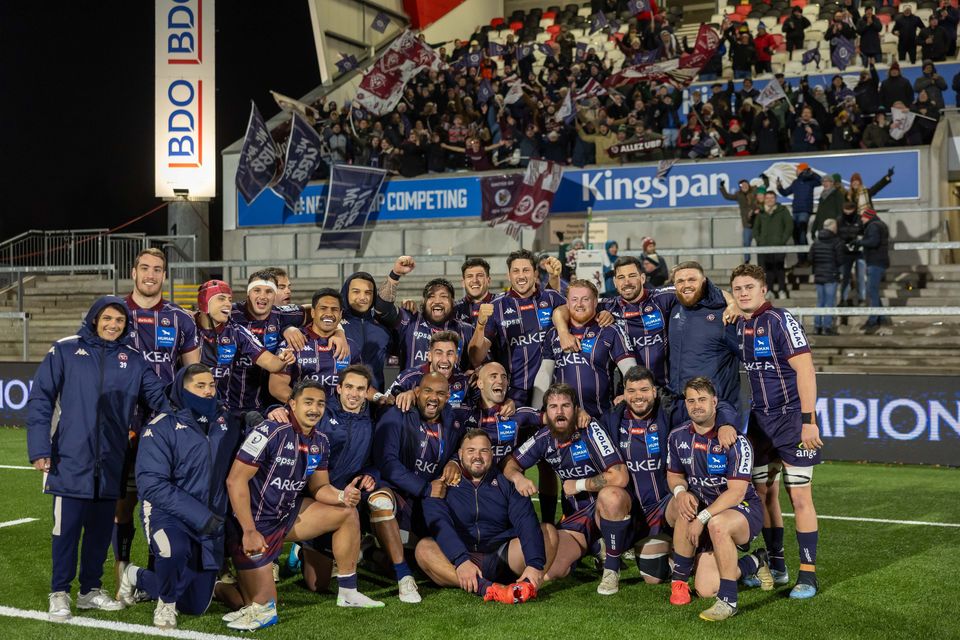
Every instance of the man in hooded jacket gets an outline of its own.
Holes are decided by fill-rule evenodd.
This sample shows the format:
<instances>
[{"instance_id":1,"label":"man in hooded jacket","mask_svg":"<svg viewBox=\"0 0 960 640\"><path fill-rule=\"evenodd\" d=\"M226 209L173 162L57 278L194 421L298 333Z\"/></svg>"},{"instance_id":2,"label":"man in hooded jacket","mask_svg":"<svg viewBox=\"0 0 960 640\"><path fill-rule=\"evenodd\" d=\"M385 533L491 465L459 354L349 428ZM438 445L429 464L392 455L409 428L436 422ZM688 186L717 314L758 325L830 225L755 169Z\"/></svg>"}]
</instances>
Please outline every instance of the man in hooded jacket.
<instances>
[{"instance_id":1,"label":"man in hooded jacket","mask_svg":"<svg viewBox=\"0 0 960 640\"><path fill-rule=\"evenodd\" d=\"M51 619L63 620L71 618L70 586L76 574L78 549L80 553L80 593L77 603L78 609L120 610L125 605L111 598L102 587L102 570L112 535L115 505L122 492L122 474L134 409L138 401L158 412L168 410L163 383L137 350L122 343L133 318L122 297L104 296L96 300L87 313L77 335L66 337L53 344L35 374L28 403L27 438L29 459L35 468L44 472L44 492L54 496L52 544L53 567L48 609Z\"/></svg>"}]
</instances>

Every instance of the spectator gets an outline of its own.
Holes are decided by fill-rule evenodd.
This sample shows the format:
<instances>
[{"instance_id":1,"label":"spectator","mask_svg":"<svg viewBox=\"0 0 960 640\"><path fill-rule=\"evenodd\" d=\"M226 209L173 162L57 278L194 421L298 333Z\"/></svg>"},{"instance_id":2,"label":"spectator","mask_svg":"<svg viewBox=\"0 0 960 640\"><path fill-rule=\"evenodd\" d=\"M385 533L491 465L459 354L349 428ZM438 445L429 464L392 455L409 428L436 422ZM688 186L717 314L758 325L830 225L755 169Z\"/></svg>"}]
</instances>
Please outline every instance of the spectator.
<instances>
[{"instance_id":1,"label":"spectator","mask_svg":"<svg viewBox=\"0 0 960 640\"><path fill-rule=\"evenodd\" d=\"M861 113L868 115L874 115L880 106L879 89L879 77L874 65L870 63L869 70L861 70L859 80L854 89L854 93L857 105Z\"/></svg>"},{"instance_id":2,"label":"spectator","mask_svg":"<svg viewBox=\"0 0 960 640\"><path fill-rule=\"evenodd\" d=\"M754 153L759 155L770 154L775 154L781 152L780 137L780 129L776 118L768 111L763 111L759 117L759 125L754 129L755 140Z\"/></svg>"},{"instance_id":3,"label":"spectator","mask_svg":"<svg viewBox=\"0 0 960 640\"><path fill-rule=\"evenodd\" d=\"M730 119L728 126L728 131L724 137L726 143L725 154L739 156L750 155L750 139L741 129L740 122L736 119Z\"/></svg>"},{"instance_id":4,"label":"spectator","mask_svg":"<svg viewBox=\"0 0 960 640\"><path fill-rule=\"evenodd\" d=\"M767 32L765 24L761 20L757 27L757 35L754 41L754 46L756 51L754 67L756 75L767 73L772 73L771 63L773 54L776 47L776 41L772 35Z\"/></svg>"},{"instance_id":5,"label":"spectator","mask_svg":"<svg viewBox=\"0 0 960 640\"><path fill-rule=\"evenodd\" d=\"M886 175L884 176L868 189L864 187L861 176L859 172L855 172L851 175L850 186L846 194L846 201L853 203L857 208L858 214L867 209L873 209L872 197L875 195L892 181L892 177L894 173L894 168L890 167Z\"/></svg>"},{"instance_id":6,"label":"spectator","mask_svg":"<svg viewBox=\"0 0 960 640\"><path fill-rule=\"evenodd\" d=\"M856 265L856 290L859 302L864 305L866 298L866 288L865 265L862 258L862 254L857 242L862 232L862 224L855 204L846 201L843 206L843 214L838 222L838 235L843 242L845 247L841 269L841 283L840 306L855 306L850 294L854 275L854 268Z\"/></svg>"},{"instance_id":7,"label":"spectator","mask_svg":"<svg viewBox=\"0 0 960 640\"><path fill-rule=\"evenodd\" d=\"M616 262L618 253L618 243L614 240L608 240L605 244L604 279L604 289L607 295L615 294L616 290L614 283L614 273L613 264Z\"/></svg>"},{"instance_id":8,"label":"spectator","mask_svg":"<svg viewBox=\"0 0 960 640\"><path fill-rule=\"evenodd\" d=\"M741 90L735 93L736 104L738 109L748 100L755 101L759 95L759 91L754 87L752 79L748 78L744 78Z\"/></svg>"},{"instance_id":9,"label":"spectator","mask_svg":"<svg viewBox=\"0 0 960 640\"><path fill-rule=\"evenodd\" d=\"M859 4L859 0L842 0L841 4L843 9L847 14L851 23L855 25L860 21L860 16L858 12L857 5Z\"/></svg>"},{"instance_id":10,"label":"spectator","mask_svg":"<svg viewBox=\"0 0 960 640\"><path fill-rule=\"evenodd\" d=\"M400 174L404 177L414 177L426 173L427 169L427 158L426 156L427 148L420 136L416 131L411 131L407 139L400 147L402 161L400 165Z\"/></svg>"},{"instance_id":11,"label":"spectator","mask_svg":"<svg viewBox=\"0 0 960 640\"><path fill-rule=\"evenodd\" d=\"M952 5L952 3L946 0L941 0L941 6L936 12L939 18L940 25L944 30L946 34L947 46L946 56L951 59L955 57L957 53L957 36L958 24L960 24L960 10Z\"/></svg>"},{"instance_id":12,"label":"spectator","mask_svg":"<svg viewBox=\"0 0 960 640\"><path fill-rule=\"evenodd\" d=\"M756 60L756 50L750 36L749 32L744 32L739 35L737 42L733 44L731 53L733 74L734 79L741 79L750 77L752 68Z\"/></svg>"},{"instance_id":13,"label":"spectator","mask_svg":"<svg viewBox=\"0 0 960 640\"><path fill-rule=\"evenodd\" d=\"M883 81L880 87L879 94L880 101L883 106L889 109L898 101L906 105L912 104L914 100L914 91L908 80L902 76L901 70L898 62L894 61L891 65L889 69L887 78Z\"/></svg>"},{"instance_id":14,"label":"spectator","mask_svg":"<svg viewBox=\"0 0 960 640\"><path fill-rule=\"evenodd\" d=\"M863 66L881 62L881 40L882 24L877 16L875 16L873 6L865 7L864 16L857 23L856 31L860 37L859 47Z\"/></svg>"},{"instance_id":15,"label":"spectator","mask_svg":"<svg viewBox=\"0 0 960 640\"><path fill-rule=\"evenodd\" d=\"M741 218L742 232L742 246L747 247L751 246L753 238L752 232L753 218L756 214L755 204L756 196L756 191L746 179L741 179L738 184L738 190L732 194L727 190L726 181L720 181L720 193L724 199L737 202ZM745 263L750 263L751 253L745 253L743 257Z\"/></svg>"},{"instance_id":16,"label":"spectator","mask_svg":"<svg viewBox=\"0 0 960 640\"><path fill-rule=\"evenodd\" d=\"M831 108L839 108L848 96L854 96L854 92L846 85L842 76L836 73L832 78L830 87L826 91L827 100Z\"/></svg>"},{"instance_id":17,"label":"spectator","mask_svg":"<svg viewBox=\"0 0 960 640\"><path fill-rule=\"evenodd\" d=\"M856 37L856 31L851 17L844 9L840 9L834 12L833 18L828 27L825 37L830 43L831 58L837 46L836 39L841 37L853 42Z\"/></svg>"},{"instance_id":18,"label":"spectator","mask_svg":"<svg viewBox=\"0 0 960 640\"><path fill-rule=\"evenodd\" d=\"M430 142L427 146L426 153L427 171L432 174L441 173L446 172L446 151L443 147L441 139L441 135L438 130L434 130L430 136Z\"/></svg>"},{"instance_id":19,"label":"spectator","mask_svg":"<svg viewBox=\"0 0 960 640\"><path fill-rule=\"evenodd\" d=\"M466 147L461 147L445 144L440 145L445 149L452 152L464 154L470 164L473 171L488 171L494 168L489 152L502 146L502 142L493 144L486 146L482 146L478 138L474 137L467 140Z\"/></svg>"},{"instance_id":20,"label":"spectator","mask_svg":"<svg viewBox=\"0 0 960 640\"><path fill-rule=\"evenodd\" d=\"M914 83L914 91L918 94L925 89L929 100L938 109L944 108L944 101L942 93L947 87L945 79L936 72L936 68L932 60L924 59L922 69L922 74Z\"/></svg>"},{"instance_id":21,"label":"spectator","mask_svg":"<svg viewBox=\"0 0 960 640\"><path fill-rule=\"evenodd\" d=\"M817 307L823 308L836 306L837 289L840 278L840 270L843 260L844 248L843 241L837 236L837 221L833 219L827 219L811 247L809 254L809 261L812 267L817 296ZM833 316L814 316L815 335L836 335L837 331L833 327Z\"/></svg>"},{"instance_id":22,"label":"spectator","mask_svg":"<svg viewBox=\"0 0 960 640\"><path fill-rule=\"evenodd\" d=\"M843 212L843 192L839 174L827 174L822 177L822 187L815 218L811 226L811 239L815 239L820 230L824 227L826 221L831 219L835 221L841 217Z\"/></svg>"},{"instance_id":23,"label":"spectator","mask_svg":"<svg viewBox=\"0 0 960 640\"><path fill-rule=\"evenodd\" d=\"M886 269L889 267L889 230L886 224L879 219L874 209L867 209L861 212L861 220L863 224L863 236L859 243L863 250L863 257L866 264L868 305L872 307L881 307L880 289ZM889 324L889 318L885 316L870 315L864 327L865 333L875 333L881 324Z\"/></svg>"},{"instance_id":24,"label":"spectator","mask_svg":"<svg viewBox=\"0 0 960 640\"><path fill-rule=\"evenodd\" d=\"M880 148L890 146L893 142L889 132L889 126L885 111L878 111L871 123L865 128L862 139L862 144L864 148Z\"/></svg>"},{"instance_id":25,"label":"spectator","mask_svg":"<svg viewBox=\"0 0 960 640\"><path fill-rule=\"evenodd\" d=\"M797 121L793 129L791 140L792 142L792 147L795 152L807 152L819 150L824 138L824 135L819 124L813 117L813 109L809 106L804 106L801 112L801 116Z\"/></svg>"},{"instance_id":26,"label":"spectator","mask_svg":"<svg viewBox=\"0 0 960 640\"><path fill-rule=\"evenodd\" d=\"M778 177L777 184L777 191L782 195L793 195L793 243L799 246L807 244L807 235L809 220L813 212L814 198L814 190L822 184L821 176L811 170L807 163L798 163L797 168L797 177L786 189ZM806 264L807 253L798 254L798 259L801 267Z\"/></svg>"},{"instance_id":27,"label":"spectator","mask_svg":"<svg viewBox=\"0 0 960 640\"><path fill-rule=\"evenodd\" d=\"M846 110L842 110L836 115L830 146L830 150L847 150L859 148L860 136L860 131Z\"/></svg>"},{"instance_id":28,"label":"spectator","mask_svg":"<svg viewBox=\"0 0 960 640\"><path fill-rule=\"evenodd\" d=\"M938 17L935 12L929 19L928 26L920 31L919 36L922 57L936 62L940 62L945 60L948 46L946 31L940 26Z\"/></svg>"},{"instance_id":29,"label":"spectator","mask_svg":"<svg viewBox=\"0 0 960 640\"><path fill-rule=\"evenodd\" d=\"M771 190L765 191L763 208L753 221L753 235L758 247L777 246L785 245L791 238L793 226L790 213L785 206L777 203L776 194ZM785 253L760 253L758 260L760 265L767 274L771 292L776 299L782 296L789 297L785 279Z\"/></svg>"},{"instance_id":30,"label":"spectator","mask_svg":"<svg viewBox=\"0 0 960 640\"><path fill-rule=\"evenodd\" d=\"M930 144L933 138L940 115L940 111L938 107L933 101L928 99L928 90L924 89L919 91L916 102L912 105L910 110L917 114L913 124L907 134L906 138L907 144L912 145Z\"/></svg>"},{"instance_id":31,"label":"spectator","mask_svg":"<svg viewBox=\"0 0 960 640\"><path fill-rule=\"evenodd\" d=\"M679 111L680 103L673 94L668 94L663 96L660 102L654 109L652 113L652 119L655 124L654 128L659 128L665 139L665 147L669 149L675 148L678 142L679 132L681 125L681 119Z\"/></svg>"},{"instance_id":32,"label":"spectator","mask_svg":"<svg viewBox=\"0 0 960 640\"><path fill-rule=\"evenodd\" d=\"M899 61L903 61L909 58L911 64L916 64L917 44L917 34L923 27L922 21L917 16L913 15L911 5L906 5L901 13L896 19L893 27L890 32L898 36L898 55Z\"/></svg>"},{"instance_id":33,"label":"spectator","mask_svg":"<svg viewBox=\"0 0 960 640\"><path fill-rule=\"evenodd\" d=\"M646 284L648 287L655 288L663 286L666 282L669 276L669 271L665 259L657 254L656 249L656 243L654 239L648 236L643 238L642 243L643 256L642 260L646 277Z\"/></svg>"},{"instance_id":34,"label":"spectator","mask_svg":"<svg viewBox=\"0 0 960 640\"><path fill-rule=\"evenodd\" d=\"M501 139L501 145L497 150L494 156L494 165L498 167L502 167L510 169L518 167L521 161L521 150L516 146L512 137L506 136Z\"/></svg>"},{"instance_id":35,"label":"spectator","mask_svg":"<svg viewBox=\"0 0 960 640\"><path fill-rule=\"evenodd\" d=\"M782 33L784 34L788 52L790 53L790 59L793 59L793 51L804 48L805 36L805 30L811 27L811 23L807 18L803 16L802 8L798 6L794 6L791 10L791 14L784 22L782 26Z\"/></svg>"},{"instance_id":36,"label":"spectator","mask_svg":"<svg viewBox=\"0 0 960 640\"><path fill-rule=\"evenodd\" d=\"M618 142L616 134L610 131L606 121L600 122L596 128L596 133L590 134L585 132L578 116L575 122L576 131L579 138L586 143L593 144L595 148L595 160L597 165L614 165L622 163L620 157L614 157L609 154L609 149Z\"/></svg>"}]
</instances>

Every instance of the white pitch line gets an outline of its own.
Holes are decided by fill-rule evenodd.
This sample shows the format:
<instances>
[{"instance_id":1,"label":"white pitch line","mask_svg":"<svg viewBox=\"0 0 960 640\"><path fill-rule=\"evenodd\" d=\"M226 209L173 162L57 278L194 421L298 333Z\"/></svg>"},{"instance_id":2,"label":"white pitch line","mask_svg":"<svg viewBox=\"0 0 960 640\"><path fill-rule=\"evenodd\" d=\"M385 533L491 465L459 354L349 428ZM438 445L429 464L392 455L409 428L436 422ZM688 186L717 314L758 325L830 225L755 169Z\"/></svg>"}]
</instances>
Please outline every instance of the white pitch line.
<instances>
[{"instance_id":1,"label":"white pitch line","mask_svg":"<svg viewBox=\"0 0 960 640\"><path fill-rule=\"evenodd\" d=\"M36 518L20 518L22 519L12 520L13 521L0 522L0 528L15 526L21 524L32 522L39 520Z\"/></svg>"},{"instance_id":2,"label":"white pitch line","mask_svg":"<svg viewBox=\"0 0 960 640\"><path fill-rule=\"evenodd\" d=\"M50 621L46 612L31 610L26 610L10 607L0 606L0 616L29 619L61 624L110 630L116 632L136 633L146 635L187 640L236 640L237 636L220 635L180 629L162 630L150 626L82 617L75 617L68 620L55 622Z\"/></svg>"},{"instance_id":3,"label":"white pitch line","mask_svg":"<svg viewBox=\"0 0 960 640\"><path fill-rule=\"evenodd\" d=\"M0 465L0 469L26 470L34 470L35 468L31 466L27 466L5 465Z\"/></svg>"},{"instance_id":4,"label":"white pitch line","mask_svg":"<svg viewBox=\"0 0 960 640\"><path fill-rule=\"evenodd\" d=\"M858 517L836 516L822 515L818 514L817 519L875 523L930 526L954 528L960 528L960 523L949 523L907 520L885 519ZM790 517L794 517L794 513L783 513L782 515Z\"/></svg>"}]
</instances>

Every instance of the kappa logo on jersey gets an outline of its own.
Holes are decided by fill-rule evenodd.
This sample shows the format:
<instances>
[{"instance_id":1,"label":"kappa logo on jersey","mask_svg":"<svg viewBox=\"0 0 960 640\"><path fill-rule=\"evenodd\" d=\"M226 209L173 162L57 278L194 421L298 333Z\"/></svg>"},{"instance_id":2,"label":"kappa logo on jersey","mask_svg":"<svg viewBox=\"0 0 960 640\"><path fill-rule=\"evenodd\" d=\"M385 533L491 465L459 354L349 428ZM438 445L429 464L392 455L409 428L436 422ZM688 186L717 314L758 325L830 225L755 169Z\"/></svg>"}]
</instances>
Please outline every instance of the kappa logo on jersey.
<instances>
[{"instance_id":1,"label":"kappa logo on jersey","mask_svg":"<svg viewBox=\"0 0 960 640\"><path fill-rule=\"evenodd\" d=\"M153 434L152 429L148 428L143 431L142 436L142 437L146 438L147 437L153 437Z\"/></svg>"},{"instance_id":2,"label":"kappa logo on jersey","mask_svg":"<svg viewBox=\"0 0 960 640\"><path fill-rule=\"evenodd\" d=\"M76 352L75 351L75 355L85 356L89 356L88 352L87 352L82 348L78 348Z\"/></svg>"},{"instance_id":3,"label":"kappa logo on jersey","mask_svg":"<svg viewBox=\"0 0 960 640\"><path fill-rule=\"evenodd\" d=\"M511 307L512 308L508 308L504 311L504 315L515 314L515 312L513 308Z\"/></svg>"},{"instance_id":4,"label":"kappa logo on jersey","mask_svg":"<svg viewBox=\"0 0 960 640\"><path fill-rule=\"evenodd\" d=\"M676 447L680 450L689 450L689 446L686 442L682 442Z\"/></svg>"},{"instance_id":5,"label":"kappa logo on jersey","mask_svg":"<svg viewBox=\"0 0 960 640\"><path fill-rule=\"evenodd\" d=\"M288 442L285 447L288 450L295 450L295 448L296 448L292 442Z\"/></svg>"}]
</instances>

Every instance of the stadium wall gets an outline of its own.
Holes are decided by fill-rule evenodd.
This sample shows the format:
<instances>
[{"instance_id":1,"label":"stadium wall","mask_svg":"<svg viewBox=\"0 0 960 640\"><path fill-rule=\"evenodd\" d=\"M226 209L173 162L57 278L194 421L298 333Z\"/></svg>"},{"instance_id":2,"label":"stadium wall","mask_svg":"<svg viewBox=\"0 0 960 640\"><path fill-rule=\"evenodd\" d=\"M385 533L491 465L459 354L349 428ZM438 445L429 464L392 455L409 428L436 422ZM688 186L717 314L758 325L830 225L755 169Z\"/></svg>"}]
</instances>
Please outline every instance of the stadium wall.
<instances>
[{"instance_id":1,"label":"stadium wall","mask_svg":"<svg viewBox=\"0 0 960 640\"><path fill-rule=\"evenodd\" d=\"M660 185L652 180L657 166L649 163L611 168L608 176L603 168L567 169L550 217L583 217L590 205L594 220L606 219L609 238L618 240L623 248L639 249L643 236L653 236L662 248L740 245L740 225L736 206L731 206L717 194L719 181L724 178L732 189L739 178L756 178L762 171L789 184L796 162L804 161L820 172L840 172L846 181L857 170L869 187L892 166L897 167L893 183L878 195L874 203L880 211L937 208L947 190L944 145L935 140L930 147L838 154L781 155L678 164ZM478 173L457 173L434 177L390 180L365 255L393 255L411 253L500 255L510 252L517 244L500 231L462 226L465 221L478 226L481 204ZM232 178L236 169L236 155L224 155L224 258L292 257L295 237L298 257L350 255L343 252L317 251L319 237L315 223L323 214L326 183L311 183L305 190L296 214L285 208L275 195L266 191L251 205L238 201ZM883 214L897 241L922 241L936 239L943 215L935 211ZM894 264L939 263L939 252L894 252ZM549 251L545 233L525 238L525 246ZM717 257L714 266L724 268L737 265L737 257ZM331 275L319 266L300 275ZM408 227L411 233L398 233Z\"/></svg>"}]
</instances>

